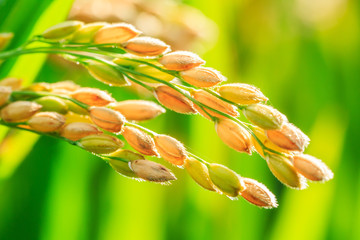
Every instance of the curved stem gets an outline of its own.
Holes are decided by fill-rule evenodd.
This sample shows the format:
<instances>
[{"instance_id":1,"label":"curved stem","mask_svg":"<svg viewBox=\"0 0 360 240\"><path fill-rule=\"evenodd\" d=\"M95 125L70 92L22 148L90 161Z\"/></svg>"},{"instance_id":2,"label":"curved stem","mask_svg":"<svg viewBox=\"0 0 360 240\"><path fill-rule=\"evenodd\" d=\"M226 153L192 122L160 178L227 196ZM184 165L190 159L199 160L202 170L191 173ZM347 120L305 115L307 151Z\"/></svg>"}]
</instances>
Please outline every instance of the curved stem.
<instances>
[{"instance_id":1,"label":"curved stem","mask_svg":"<svg viewBox=\"0 0 360 240\"><path fill-rule=\"evenodd\" d=\"M60 42L56 42L42 38L38 38L33 40L35 42L40 42L44 43L49 44L52 46L59 47L63 49L70 50L80 51L88 52L96 54L99 54L111 57L118 57L120 53L114 53L112 52L99 49L95 49L98 48L103 47L114 48L123 50L125 52L124 48L121 45L113 43L98 44L80 43L75 43L67 41L62 43Z\"/></svg>"},{"instance_id":2,"label":"curved stem","mask_svg":"<svg viewBox=\"0 0 360 240\"><path fill-rule=\"evenodd\" d=\"M68 139L52 133L40 133L34 130L28 128L24 128L20 126L27 124L23 122L21 123L13 123L5 122L4 120L0 119L0 125L1 125L13 128L22 130L26 130L26 131L42 135L47 136L54 138L63 140L71 144L71 145L75 145L78 146L77 142Z\"/></svg>"},{"instance_id":3,"label":"curved stem","mask_svg":"<svg viewBox=\"0 0 360 240\"><path fill-rule=\"evenodd\" d=\"M131 126L139 129L142 130L147 133L153 137L154 137L159 134L157 134L157 133L148 129L137 124L132 123L130 122L126 122L125 125ZM209 165L209 163L192 153L188 152L187 153L195 159L205 164L205 165Z\"/></svg>"},{"instance_id":4,"label":"curved stem","mask_svg":"<svg viewBox=\"0 0 360 240\"><path fill-rule=\"evenodd\" d=\"M225 98L224 98L217 93L211 89L204 88L203 90L211 94L221 100L235 106L240 110L244 109L245 107L246 106L242 106L229 100Z\"/></svg>"},{"instance_id":5,"label":"curved stem","mask_svg":"<svg viewBox=\"0 0 360 240\"><path fill-rule=\"evenodd\" d=\"M11 50L3 52L0 52L0 59L4 59L20 55L24 54L22 53L23 49L24 48L20 47L12 50Z\"/></svg>"},{"instance_id":6,"label":"curved stem","mask_svg":"<svg viewBox=\"0 0 360 240\"><path fill-rule=\"evenodd\" d=\"M173 76L183 81L184 81L182 77L179 73L178 71L171 70L167 70L163 68L151 63L147 61L125 57L120 57L123 59L147 65L152 67L158 70ZM213 90L204 88L203 90L204 90L218 98L226 102L235 106L239 109L244 109L245 107L238 104L234 102L224 98L220 96L215 92ZM191 87L183 86L182 84L182 87L184 87L188 89L189 90L200 89L198 88L193 86Z\"/></svg>"},{"instance_id":7,"label":"curved stem","mask_svg":"<svg viewBox=\"0 0 360 240\"><path fill-rule=\"evenodd\" d=\"M106 155L98 155L102 157L100 158L106 158L103 160L107 159L111 159L121 161L127 163L131 161L128 160L123 158L117 157Z\"/></svg>"},{"instance_id":8,"label":"curved stem","mask_svg":"<svg viewBox=\"0 0 360 240\"><path fill-rule=\"evenodd\" d=\"M65 141L70 144L78 147L82 149L83 149L78 142L79 141L73 141L56 134L39 132L33 130L28 128L24 128L20 126L25 124L23 123L9 123L4 121L0 119L0 125L6 126L9 127L16 129L23 130L34 133L38 135L41 135L51 137L56 139ZM106 162L108 162L107 158L108 159L112 159L125 162L130 162L127 160L122 158L104 155L103 154L99 154L91 153L94 155L100 158Z\"/></svg>"},{"instance_id":9,"label":"curved stem","mask_svg":"<svg viewBox=\"0 0 360 240\"><path fill-rule=\"evenodd\" d=\"M89 109L89 107L88 105L74 99L64 95L62 95L46 92L42 92L24 91L13 91L11 95L14 96L19 95L23 95L37 97L52 96L67 100L68 100L87 110Z\"/></svg>"},{"instance_id":10,"label":"curved stem","mask_svg":"<svg viewBox=\"0 0 360 240\"><path fill-rule=\"evenodd\" d=\"M147 133L151 136L154 137L159 134L157 134L157 133L148 129L137 124L133 123L127 121L125 124L126 125L134 127L139 129L142 130Z\"/></svg>"},{"instance_id":11,"label":"curved stem","mask_svg":"<svg viewBox=\"0 0 360 240\"><path fill-rule=\"evenodd\" d=\"M198 161L199 161L207 166L209 166L209 163L196 155L192 153L190 153L188 152L189 155Z\"/></svg>"},{"instance_id":12,"label":"curved stem","mask_svg":"<svg viewBox=\"0 0 360 240\"><path fill-rule=\"evenodd\" d=\"M66 54L82 58L86 58L101 62L110 66L118 70L123 73L125 72L145 77L168 86L175 90L190 100L195 104L202 108L206 108L214 112L232 120L236 122L245 128L254 138L264 150L280 155L284 156L284 154L266 147L257 137L250 128L246 126L243 122L236 118L232 117L232 116L222 112L203 104L195 99L187 93L182 91L180 88L167 81L151 76L138 72L132 69L126 68L118 65L110 61L102 59L92 56L84 55L80 53L68 52L66 48L51 48L41 47L43 48L23 49L18 49L13 51L5 52L5 55L0 53L0 59L23 54L43 53L47 53ZM153 64L150 65L160 70L161 68ZM211 118L214 122L215 119L212 116ZM80 50L78 49L70 48L73 50ZM140 61L135 59L134 59L134 61ZM143 84L142 86L147 85ZM11 54L8 52L12 52Z\"/></svg>"},{"instance_id":13,"label":"curved stem","mask_svg":"<svg viewBox=\"0 0 360 240\"><path fill-rule=\"evenodd\" d=\"M118 57L119 55L120 54L109 53L109 52L97 49L92 49L91 47L111 46L119 48L119 45L115 44L86 44L82 43L76 44L78 43L70 43L70 46L66 45L66 43L62 44L54 44L59 42L57 42L49 41L45 39L35 39L32 41L38 41L46 43L55 45L56 47L60 47L64 50L69 50L91 52L89 53L99 54L111 57ZM121 57L121 58L126 60L143 64L145 64L158 70L173 76L183 81L184 81L182 77L179 73L178 71L170 70L168 70L151 63L148 61L126 57ZM202 89L204 90L216 97L226 102L235 106L239 109L241 110L245 108L245 107L238 104L234 102L224 98L218 95L217 93L210 89ZM189 90L192 89L192 90L199 89L193 86L191 87L182 86ZM75 46L71 45L71 44L75 44ZM154 60L156 59L152 59L150 60Z\"/></svg>"}]
</instances>

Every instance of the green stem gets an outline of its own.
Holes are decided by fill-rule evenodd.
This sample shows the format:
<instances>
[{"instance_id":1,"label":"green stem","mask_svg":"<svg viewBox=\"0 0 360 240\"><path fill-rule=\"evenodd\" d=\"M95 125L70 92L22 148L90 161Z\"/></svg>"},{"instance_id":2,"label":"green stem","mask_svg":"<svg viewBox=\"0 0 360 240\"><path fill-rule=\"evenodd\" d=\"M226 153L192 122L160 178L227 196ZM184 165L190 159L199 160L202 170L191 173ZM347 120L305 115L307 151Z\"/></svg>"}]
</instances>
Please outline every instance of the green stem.
<instances>
[{"instance_id":1,"label":"green stem","mask_svg":"<svg viewBox=\"0 0 360 240\"><path fill-rule=\"evenodd\" d=\"M171 83L165 81L152 76L149 76L135 71L130 69L122 68L121 66L121 68L134 74L135 74L149 78L156 81L164 84L172 88L177 91L197 105L203 109L206 108L214 112L223 116L236 122L245 128L254 138L260 145L262 148L268 151L279 155L284 156L284 154L269 148L265 146L249 127L244 124L243 122L236 118L230 115L210 107L198 101L189 95L183 92L180 88L175 86ZM213 121L217 121L215 120L217 119L212 116L206 111L205 111L210 117Z\"/></svg>"},{"instance_id":2,"label":"green stem","mask_svg":"<svg viewBox=\"0 0 360 240\"><path fill-rule=\"evenodd\" d=\"M21 125L25 125L28 124L23 122L19 123L12 123L6 122L0 119L0 125L1 125L16 129L23 130L34 133L38 135L41 135L53 138L58 140L62 140L65 141L70 144L78 147L82 149L84 149L79 145L78 141L73 141L56 134L50 133L48 133L38 132L31 129L21 127ZM97 154L91 153L98 157L107 162L108 160L105 158L117 160L125 162L130 162L127 160L122 158L104 155L100 154Z\"/></svg>"},{"instance_id":3,"label":"green stem","mask_svg":"<svg viewBox=\"0 0 360 240\"><path fill-rule=\"evenodd\" d=\"M242 106L229 100L225 98L224 98L217 93L211 89L204 88L203 90L211 94L221 100L235 106L239 109L241 110L245 108L245 106Z\"/></svg>"},{"instance_id":4,"label":"green stem","mask_svg":"<svg viewBox=\"0 0 360 240\"><path fill-rule=\"evenodd\" d=\"M71 45L69 46L65 44L61 45L56 44L55 46L60 47L67 50L71 50L78 51L82 50L96 54L101 54L106 56L115 57L119 57L119 54L110 53L108 52L96 49L92 49L89 47L97 47L106 46L119 47L119 45L113 44L83 44L77 44L75 43L75 47ZM173 76L180 79L180 80L184 81L182 77L179 73L178 71L170 70L168 70L151 63L148 61L126 57L121 57L121 58L126 60L143 64L145 64L158 70ZM241 110L245 108L245 107L238 104L234 102L224 98L218 95L217 93L210 89L202 89L204 90L216 97L226 102L235 106L239 109ZM54 44L54 42L49 41L42 39L38 39L38 41L39 41L50 44ZM199 88L193 87L188 87L184 86L181 88L187 88L188 91L193 90ZM77 46L76 45L81 45L81 47ZM71 43L69 44L74 44L74 43L69 42ZM150 59L153 60L155 59Z\"/></svg>"},{"instance_id":5,"label":"green stem","mask_svg":"<svg viewBox=\"0 0 360 240\"><path fill-rule=\"evenodd\" d=\"M62 95L46 92L42 92L24 91L13 91L11 95L14 96L19 95L23 95L37 97L52 96L67 100L68 100L87 110L89 109L89 107L88 105L78 101L72 98L68 97L64 95Z\"/></svg>"},{"instance_id":6,"label":"green stem","mask_svg":"<svg viewBox=\"0 0 360 240\"><path fill-rule=\"evenodd\" d=\"M80 57L84 57L98 61L111 66L116 69L122 72L122 73L126 72L145 77L149 78L156 81L164 84L172 88L177 91L196 104L203 109L204 112L209 116L212 121L216 120L202 107L205 107L213 111L218 112L218 111L208 106L201 103L189 95L185 93L179 88L168 82L158 78L141 73L131 69L125 68L116 64L112 62L100 59L95 57L83 55L71 52L67 52L63 50L68 50L70 49L65 49L43 48L33 48L35 49L30 49L22 50L19 52L14 53L14 55L18 54L18 55L22 54L37 53L41 52L48 53L53 53L68 54L74 56ZM128 75L125 75L130 79L135 82L139 84L149 90L151 91L154 89L149 86L133 78ZM73 48L69 50L79 50ZM1 59L1 54L0 57Z\"/></svg>"},{"instance_id":7,"label":"green stem","mask_svg":"<svg viewBox=\"0 0 360 240\"><path fill-rule=\"evenodd\" d=\"M0 59L5 59L16 56L24 54L23 53L23 48L21 47L11 50L2 52L0 52Z\"/></svg>"},{"instance_id":8,"label":"green stem","mask_svg":"<svg viewBox=\"0 0 360 240\"><path fill-rule=\"evenodd\" d=\"M206 105L198 101L192 97L188 94L184 92L178 87L175 86L171 83L161 79L141 73L138 72L134 70L125 68L115 64L114 68L119 70L123 72L124 71L126 71L130 73L148 78L156 81L166 85L172 88L190 100L201 108L202 108L205 113L209 116L212 121L216 121L216 118L215 118L207 112L204 108L206 108L236 122L242 126L247 130L249 131L249 132L260 145L262 148L270 152L280 155L284 156L284 154L266 147L254 133L250 128L246 126L243 122L236 118L232 117L232 116L217 110ZM107 61L99 60L105 63L109 61ZM110 62L109 62L113 67L114 63Z\"/></svg>"},{"instance_id":9,"label":"green stem","mask_svg":"<svg viewBox=\"0 0 360 240\"><path fill-rule=\"evenodd\" d=\"M21 125L27 125L27 123L26 122L14 123L5 122L4 120L0 119L0 125L1 125L17 129L23 130L34 133L40 135L42 135L50 137L57 139L63 140L71 144L72 145L74 145L78 146L77 142L75 141L70 140L66 138L62 137L61 136L50 133L41 133L31 129L21 127Z\"/></svg>"},{"instance_id":10,"label":"green stem","mask_svg":"<svg viewBox=\"0 0 360 240\"><path fill-rule=\"evenodd\" d=\"M134 123L128 122L126 122L125 125L134 127L139 129L142 130L150 135L150 136L154 137L159 134L157 134L157 133L146 128Z\"/></svg>"},{"instance_id":11,"label":"green stem","mask_svg":"<svg viewBox=\"0 0 360 240\"><path fill-rule=\"evenodd\" d=\"M173 83L174 85L180 88L189 92L194 91L194 88L182 85L182 84Z\"/></svg>"},{"instance_id":12,"label":"green stem","mask_svg":"<svg viewBox=\"0 0 360 240\"><path fill-rule=\"evenodd\" d=\"M110 66L118 70L123 73L126 72L148 78L168 86L175 90L187 98L200 107L209 109L214 112L232 120L236 122L248 130L250 133L263 149L268 151L279 155L284 156L284 154L266 147L256 136L250 128L246 126L243 122L236 118L232 117L232 116L222 112L203 104L192 97L187 93L182 91L180 88L167 81L151 76L138 72L137 71L120 66L110 61L109 61L91 56L81 54L72 52L64 51L70 49L62 48L59 49L55 48L34 48L32 49L21 49L0 53L0 58L6 58L23 54L44 53L49 53L66 54L82 58L86 58L101 62ZM161 68L153 64L147 64L160 70ZM211 118L214 122L217 119L211 116ZM133 59L134 61L143 62L139 60ZM73 47L69 50L75 50ZM209 116L211 115L205 111Z\"/></svg>"},{"instance_id":13,"label":"green stem","mask_svg":"<svg viewBox=\"0 0 360 240\"><path fill-rule=\"evenodd\" d=\"M121 71L129 72L130 73L148 78L163 84L168 86L175 90L190 100L201 108L209 115L212 120L215 120L207 111L202 108L204 107L212 111L214 111L218 112L218 111L204 104L203 104L195 99L186 92L183 92L182 89L176 86L171 83L161 79L151 76L138 72L134 70L122 67L118 65L115 65L118 67L114 67Z\"/></svg>"},{"instance_id":14,"label":"green stem","mask_svg":"<svg viewBox=\"0 0 360 240\"><path fill-rule=\"evenodd\" d=\"M129 160L122 158L112 156L106 155L98 155L102 157L101 158L111 159L121 161L126 163L131 162Z\"/></svg>"},{"instance_id":15,"label":"green stem","mask_svg":"<svg viewBox=\"0 0 360 240\"><path fill-rule=\"evenodd\" d=\"M150 63L150 62L137 59L134 59L126 57L120 57L122 58L126 60L127 60L143 64L145 64L154 68L158 70L173 76L183 81L184 81L182 77L179 73L178 71L171 70L167 70L154 64ZM202 90L204 90L218 98L226 102L235 106L239 109L244 109L245 107L238 104L234 102L224 98L218 95L217 93L210 89L206 89L206 88ZM186 88L189 92L190 90L199 89L196 87L189 87L181 85L182 87L180 88Z\"/></svg>"},{"instance_id":16,"label":"green stem","mask_svg":"<svg viewBox=\"0 0 360 240\"><path fill-rule=\"evenodd\" d=\"M156 89L155 88L144 83L138 80L123 72L121 73L128 78L128 79L137 84L152 92Z\"/></svg>"},{"instance_id":17,"label":"green stem","mask_svg":"<svg viewBox=\"0 0 360 240\"><path fill-rule=\"evenodd\" d=\"M145 61L138 59L131 58L127 57L121 57L121 58L126 60L143 64L147 65L156 69L163 72L178 78L181 77L178 71L171 70L167 70L163 68L149 62L150 61ZM152 60L157 60L155 59L149 59Z\"/></svg>"},{"instance_id":18,"label":"green stem","mask_svg":"<svg viewBox=\"0 0 360 240\"><path fill-rule=\"evenodd\" d=\"M207 166L209 166L209 163L204 160L196 155L192 153L187 152L189 153L188 154L196 160L199 161Z\"/></svg>"},{"instance_id":19,"label":"green stem","mask_svg":"<svg viewBox=\"0 0 360 240\"><path fill-rule=\"evenodd\" d=\"M120 46L122 45L116 44L107 43L103 44L96 44L80 43L66 42L60 43L62 42L56 42L42 38L38 38L33 40L35 42L39 42L49 44L58 48L60 47L60 48L68 50L81 51L88 52L96 54L99 54L111 57L117 57L122 54L120 54L98 49L95 48L101 47L105 47L121 49L125 51L123 47Z\"/></svg>"}]
</instances>

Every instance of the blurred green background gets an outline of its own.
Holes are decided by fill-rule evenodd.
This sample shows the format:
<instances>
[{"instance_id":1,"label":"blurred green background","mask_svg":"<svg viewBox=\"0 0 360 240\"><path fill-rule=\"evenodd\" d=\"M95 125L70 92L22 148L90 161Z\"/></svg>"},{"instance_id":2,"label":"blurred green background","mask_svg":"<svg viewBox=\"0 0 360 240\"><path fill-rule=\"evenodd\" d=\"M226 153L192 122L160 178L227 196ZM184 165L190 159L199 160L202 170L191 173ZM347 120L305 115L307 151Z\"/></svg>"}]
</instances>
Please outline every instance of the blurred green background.
<instances>
[{"instance_id":1,"label":"blurred green background","mask_svg":"<svg viewBox=\"0 0 360 240\"><path fill-rule=\"evenodd\" d=\"M209 161L225 164L244 176L254 178L268 186L277 196L280 206L273 210L260 209L242 200L232 201L225 197L203 190L181 169L173 169L179 179L170 186L133 181L117 174L101 160L68 144L44 137L39 138L34 134L0 128L1 138L6 137L0 146L0 239L8 240L19 239L35 240L124 239L278 239L360 239L360 178L359 174L360 130L360 3L354 0L292 0L288 1L244 0L240 1L188 0L183 2L199 9L216 23L218 28L218 41L202 55L208 66L218 69L232 82L243 82L257 85L270 100L273 105L288 116L289 120L301 128L312 140L306 153L317 156L330 166L335 174L335 178L326 184L310 183L309 189L298 191L286 188L273 177L263 160L256 154L248 156L236 152L226 147L218 138L210 122L198 116L182 116L169 111L164 115L143 124L157 132L170 134L183 142L191 151ZM18 46L31 35L40 33L48 27L66 19L72 0L0 0L0 31L13 31L17 35L11 47ZM81 70L48 59L43 55L33 55L10 60L1 66L0 77L10 76L21 77L27 81L55 81L71 79L84 86L93 86L110 90L118 100L139 97L126 89L112 89L96 82Z\"/></svg>"}]
</instances>

